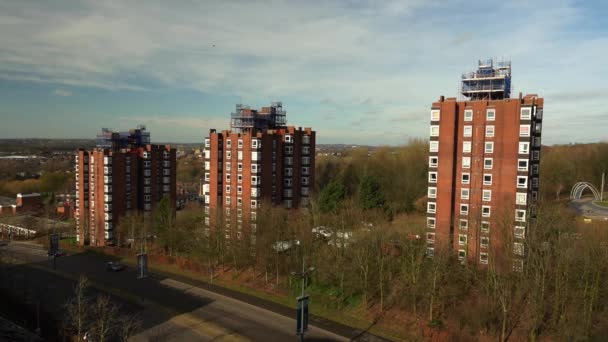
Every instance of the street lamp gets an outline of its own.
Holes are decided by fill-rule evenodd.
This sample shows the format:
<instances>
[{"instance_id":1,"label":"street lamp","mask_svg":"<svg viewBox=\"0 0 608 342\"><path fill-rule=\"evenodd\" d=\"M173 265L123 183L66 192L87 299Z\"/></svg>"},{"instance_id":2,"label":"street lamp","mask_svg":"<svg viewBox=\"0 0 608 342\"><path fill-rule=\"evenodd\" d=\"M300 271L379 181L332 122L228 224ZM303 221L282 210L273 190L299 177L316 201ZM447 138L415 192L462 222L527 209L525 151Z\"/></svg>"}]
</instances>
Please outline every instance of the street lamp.
<instances>
[{"instance_id":1,"label":"street lamp","mask_svg":"<svg viewBox=\"0 0 608 342\"><path fill-rule=\"evenodd\" d=\"M293 276L298 276L302 278L302 287L301 296L297 300L298 305L297 310L296 334L300 336L300 340L304 342L304 335L307 330L308 320L308 302L309 296L305 296L305 290L307 279L310 273L316 269L313 267L306 268L304 255L302 255L302 272L291 272L290 274Z\"/></svg>"}]
</instances>

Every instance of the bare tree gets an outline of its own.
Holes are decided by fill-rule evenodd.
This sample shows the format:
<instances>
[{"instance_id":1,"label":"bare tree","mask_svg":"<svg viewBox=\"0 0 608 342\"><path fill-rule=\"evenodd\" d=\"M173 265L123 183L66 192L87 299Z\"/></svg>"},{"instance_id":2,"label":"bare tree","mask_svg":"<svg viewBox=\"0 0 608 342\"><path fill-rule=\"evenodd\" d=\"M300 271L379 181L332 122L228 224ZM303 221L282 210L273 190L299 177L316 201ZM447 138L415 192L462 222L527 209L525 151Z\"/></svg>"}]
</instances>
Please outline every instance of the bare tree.
<instances>
[{"instance_id":1,"label":"bare tree","mask_svg":"<svg viewBox=\"0 0 608 342\"><path fill-rule=\"evenodd\" d=\"M91 314L90 309L90 301L86 293L89 285L87 277L81 275L78 282L74 288L74 296L65 304L66 314L66 318L65 322L70 333L76 333L77 341L81 341L82 337L88 326L88 320Z\"/></svg>"},{"instance_id":2,"label":"bare tree","mask_svg":"<svg viewBox=\"0 0 608 342\"><path fill-rule=\"evenodd\" d=\"M92 323L93 340L101 342L108 341L116 330L117 326L117 316L118 310L117 306L113 303L108 295L103 294L98 296L92 307L93 312L92 313L95 319Z\"/></svg>"}]
</instances>

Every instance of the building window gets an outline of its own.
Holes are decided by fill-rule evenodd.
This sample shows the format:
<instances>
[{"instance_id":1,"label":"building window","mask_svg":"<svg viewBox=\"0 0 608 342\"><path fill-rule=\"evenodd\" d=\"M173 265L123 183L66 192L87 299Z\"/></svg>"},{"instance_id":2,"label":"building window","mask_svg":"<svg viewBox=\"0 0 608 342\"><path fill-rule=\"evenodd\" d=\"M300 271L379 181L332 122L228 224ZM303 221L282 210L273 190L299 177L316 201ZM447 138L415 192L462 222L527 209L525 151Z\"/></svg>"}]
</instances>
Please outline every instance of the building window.
<instances>
[{"instance_id":1,"label":"building window","mask_svg":"<svg viewBox=\"0 0 608 342\"><path fill-rule=\"evenodd\" d=\"M469 157L462 157L462 167L466 169L470 168L470 166L471 158Z\"/></svg>"},{"instance_id":2,"label":"building window","mask_svg":"<svg viewBox=\"0 0 608 342\"><path fill-rule=\"evenodd\" d=\"M252 139L251 143L252 148L256 148L261 147L261 141L258 139Z\"/></svg>"},{"instance_id":3,"label":"building window","mask_svg":"<svg viewBox=\"0 0 608 342\"><path fill-rule=\"evenodd\" d=\"M240 207L241 207L243 202L242 200L243 199L239 197L238 199L237 197L237 206Z\"/></svg>"},{"instance_id":4,"label":"building window","mask_svg":"<svg viewBox=\"0 0 608 342\"><path fill-rule=\"evenodd\" d=\"M488 253L486 252L481 252L480 255L480 263L483 264L488 264Z\"/></svg>"},{"instance_id":5,"label":"building window","mask_svg":"<svg viewBox=\"0 0 608 342\"><path fill-rule=\"evenodd\" d=\"M438 157L436 156L433 156L429 157L429 167L438 167Z\"/></svg>"},{"instance_id":6,"label":"building window","mask_svg":"<svg viewBox=\"0 0 608 342\"><path fill-rule=\"evenodd\" d=\"M540 151L533 151L532 156L532 160L535 161L539 161L540 157Z\"/></svg>"},{"instance_id":7,"label":"building window","mask_svg":"<svg viewBox=\"0 0 608 342\"><path fill-rule=\"evenodd\" d=\"M431 110L431 121L440 121L440 110Z\"/></svg>"},{"instance_id":8,"label":"building window","mask_svg":"<svg viewBox=\"0 0 608 342\"><path fill-rule=\"evenodd\" d=\"M210 181L210 173L205 173L204 177L205 181ZM144 179L147 180L149 179Z\"/></svg>"},{"instance_id":9,"label":"building window","mask_svg":"<svg viewBox=\"0 0 608 342\"><path fill-rule=\"evenodd\" d=\"M239 185L238 187L237 185L237 194L240 195L242 194L242 191L243 187Z\"/></svg>"},{"instance_id":10,"label":"building window","mask_svg":"<svg viewBox=\"0 0 608 342\"><path fill-rule=\"evenodd\" d=\"M251 185L257 185L259 184L258 180L260 179L256 176L251 176Z\"/></svg>"},{"instance_id":11,"label":"building window","mask_svg":"<svg viewBox=\"0 0 608 342\"><path fill-rule=\"evenodd\" d=\"M461 190L461 194L460 198L464 200L469 199L470 190L467 188L462 188Z\"/></svg>"},{"instance_id":12,"label":"building window","mask_svg":"<svg viewBox=\"0 0 608 342\"><path fill-rule=\"evenodd\" d=\"M467 231L468 229L468 220L462 219L460 220L459 221L459 229L463 231Z\"/></svg>"},{"instance_id":13,"label":"building window","mask_svg":"<svg viewBox=\"0 0 608 342\"><path fill-rule=\"evenodd\" d=\"M439 148L439 142L437 141L430 141L429 146L429 152L438 152Z\"/></svg>"},{"instance_id":14,"label":"building window","mask_svg":"<svg viewBox=\"0 0 608 342\"><path fill-rule=\"evenodd\" d=\"M227 148L231 148L231 141L232 140L228 139L226 141L226 146Z\"/></svg>"},{"instance_id":15,"label":"building window","mask_svg":"<svg viewBox=\"0 0 608 342\"><path fill-rule=\"evenodd\" d=\"M468 173L462 173L461 179L461 183L464 184L469 184L470 182L470 174Z\"/></svg>"},{"instance_id":16,"label":"building window","mask_svg":"<svg viewBox=\"0 0 608 342\"><path fill-rule=\"evenodd\" d=\"M459 234L459 245L462 246L466 246L467 244L467 235L465 234Z\"/></svg>"},{"instance_id":17,"label":"building window","mask_svg":"<svg viewBox=\"0 0 608 342\"><path fill-rule=\"evenodd\" d=\"M526 210L516 209L515 212L515 221L520 222L525 222L526 218Z\"/></svg>"},{"instance_id":18,"label":"building window","mask_svg":"<svg viewBox=\"0 0 608 342\"><path fill-rule=\"evenodd\" d=\"M302 167L302 175L309 175L309 167Z\"/></svg>"},{"instance_id":19,"label":"building window","mask_svg":"<svg viewBox=\"0 0 608 342\"><path fill-rule=\"evenodd\" d=\"M231 199L230 197L226 197L225 201L226 205L230 205L231 203Z\"/></svg>"},{"instance_id":20,"label":"building window","mask_svg":"<svg viewBox=\"0 0 608 342\"><path fill-rule=\"evenodd\" d=\"M539 183L539 179L537 178L532 178L532 187L534 188L538 188L539 184L537 183Z\"/></svg>"},{"instance_id":21,"label":"building window","mask_svg":"<svg viewBox=\"0 0 608 342\"><path fill-rule=\"evenodd\" d=\"M463 153L470 153L471 151L471 143L470 141L466 141L464 142L463 143Z\"/></svg>"},{"instance_id":22,"label":"building window","mask_svg":"<svg viewBox=\"0 0 608 342\"><path fill-rule=\"evenodd\" d=\"M285 168L284 171L284 173L286 177L290 177L293 176L293 169L291 168Z\"/></svg>"},{"instance_id":23,"label":"building window","mask_svg":"<svg viewBox=\"0 0 608 342\"><path fill-rule=\"evenodd\" d=\"M484 158L484 169L492 169L493 167L493 159L491 158Z\"/></svg>"},{"instance_id":24,"label":"building window","mask_svg":"<svg viewBox=\"0 0 608 342\"><path fill-rule=\"evenodd\" d=\"M468 205L466 204L461 204L460 207L460 214L463 215L468 215Z\"/></svg>"},{"instance_id":25,"label":"building window","mask_svg":"<svg viewBox=\"0 0 608 342\"><path fill-rule=\"evenodd\" d=\"M429 187L428 190L427 194L428 198L436 198L437 192L437 188L435 187Z\"/></svg>"},{"instance_id":26,"label":"building window","mask_svg":"<svg viewBox=\"0 0 608 342\"><path fill-rule=\"evenodd\" d=\"M492 152L493 154L493 149L494 143L492 142L486 142L485 145L485 153L491 154Z\"/></svg>"},{"instance_id":27,"label":"building window","mask_svg":"<svg viewBox=\"0 0 608 342\"><path fill-rule=\"evenodd\" d=\"M427 212L430 213L436 213L436 203L434 202L428 202L427 205Z\"/></svg>"},{"instance_id":28,"label":"building window","mask_svg":"<svg viewBox=\"0 0 608 342\"><path fill-rule=\"evenodd\" d=\"M520 125L520 137L529 137L530 135L530 125Z\"/></svg>"},{"instance_id":29,"label":"building window","mask_svg":"<svg viewBox=\"0 0 608 342\"><path fill-rule=\"evenodd\" d=\"M237 171L240 172L243 170L243 164L241 163L237 163Z\"/></svg>"},{"instance_id":30,"label":"building window","mask_svg":"<svg viewBox=\"0 0 608 342\"><path fill-rule=\"evenodd\" d=\"M487 202L491 201L492 190L483 190L482 196L482 200Z\"/></svg>"},{"instance_id":31,"label":"building window","mask_svg":"<svg viewBox=\"0 0 608 342\"><path fill-rule=\"evenodd\" d=\"M489 246L489 237L483 236L480 239L480 247L483 248L488 248Z\"/></svg>"},{"instance_id":32,"label":"building window","mask_svg":"<svg viewBox=\"0 0 608 342\"><path fill-rule=\"evenodd\" d=\"M481 229L481 232L485 233L489 233L490 231L490 222L486 221L482 221L480 225Z\"/></svg>"},{"instance_id":33,"label":"building window","mask_svg":"<svg viewBox=\"0 0 608 342\"><path fill-rule=\"evenodd\" d=\"M432 247L427 247L426 252L427 257L432 258L434 255L434 248Z\"/></svg>"},{"instance_id":34,"label":"building window","mask_svg":"<svg viewBox=\"0 0 608 342\"><path fill-rule=\"evenodd\" d=\"M243 139L238 139L237 143L237 147L240 148L244 147L243 146Z\"/></svg>"},{"instance_id":35,"label":"building window","mask_svg":"<svg viewBox=\"0 0 608 342\"><path fill-rule=\"evenodd\" d=\"M430 172L429 173L429 183L437 183L437 179L438 173L436 171L432 171Z\"/></svg>"},{"instance_id":36,"label":"building window","mask_svg":"<svg viewBox=\"0 0 608 342\"><path fill-rule=\"evenodd\" d=\"M483 177L483 185L492 185L492 174L484 174Z\"/></svg>"},{"instance_id":37,"label":"building window","mask_svg":"<svg viewBox=\"0 0 608 342\"><path fill-rule=\"evenodd\" d=\"M534 175L538 175L539 173L539 165L537 164L533 164L532 167L532 174Z\"/></svg>"},{"instance_id":38,"label":"building window","mask_svg":"<svg viewBox=\"0 0 608 342\"><path fill-rule=\"evenodd\" d=\"M289 187L293 186L292 185L292 179L284 179L284 186Z\"/></svg>"},{"instance_id":39,"label":"building window","mask_svg":"<svg viewBox=\"0 0 608 342\"><path fill-rule=\"evenodd\" d=\"M517 255L523 256L524 254L524 247L523 243L517 242L516 241L513 245L513 252L516 256Z\"/></svg>"},{"instance_id":40,"label":"building window","mask_svg":"<svg viewBox=\"0 0 608 342\"><path fill-rule=\"evenodd\" d=\"M520 120L531 120L531 107L524 107L522 108L521 109Z\"/></svg>"},{"instance_id":41,"label":"building window","mask_svg":"<svg viewBox=\"0 0 608 342\"><path fill-rule=\"evenodd\" d=\"M482 217L490 217L491 215L491 207L489 206L482 206Z\"/></svg>"},{"instance_id":42,"label":"building window","mask_svg":"<svg viewBox=\"0 0 608 342\"><path fill-rule=\"evenodd\" d=\"M473 119L473 111L471 110L465 110L464 113L464 121L472 121Z\"/></svg>"},{"instance_id":43,"label":"building window","mask_svg":"<svg viewBox=\"0 0 608 342\"><path fill-rule=\"evenodd\" d=\"M293 154L293 146L287 146L287 144L284 148L284 149L286 155L290 155Z\"/></svg>"},{"instance_id":44,"label":"building window","mask_svg":"<svg viewBox=\"0 0 608 342\"><path fill-rule=\"evenodd\" d=\"M427 219L427 228L431 229L435 229L436 223L436 222L435 218L429 217Z\"/></svg>"},{"instance_id":45,"label":"building window","mask_svg":"<svg viewBox=\"0 0 608 342\"><path fill-rule=\"evenodd\" d=\"M429 232L428 233L427 231L426 236L427 243L434 243L435 239L435 233Z\"/></svg>"},{"instance_id":46,"label":"building window","mask_svg":"<svg viewBox=\"0 0 608 342\"><path fill-rule=\"evenodd\" d=\"M251 208L257 208L257 200L251 200Z\"/></svg>"},{"instance_id":47,"label":"building window","mask_svg":"<svg viewBox=\"0 0 608 342\"><path fill-rule=\"evenodd\" d=\"M231 190L231 186L230 185L226 185L226 193L229 194L230 194Z\"/></svg>"},{"instance_id":48,"label":"building window","mask_svg":"<svg viewBox=\"0 0 608 342\"><path fill-rule=\"evenodd\" d=\"M302 149L302 154L307 155L310 153L310 147L308 146L303 146Z\"/></svg>"},{"instance_id":49,"label":"building window","mask_svg":"<svg viewBox=\"0 0 608 342\"><path fill-rule=\"evenodd\" d=\"M237 181L238 183L242 183L243 177L241 174L238 174L237 177Z\"/></svg>"},{"instance_id":50,"label":"building window","mask_svg":"<svg viewBox=\"0 0 608 342\"><path fill-rule=\"evenodd\" d=\"M464 129L463 136L466 137L471 137L472 135L472 126L468 125L467 125L463 127L465 128Z\"/></svg>"},{"instance_id":51,"label":"building window","mask_svg":"<svg viewBox=\"0 0 608 342\"><path fill-rule=\"evenodd\" d=\"M517 176L517 188L527 189L527 185L528 177L526 176Z\"/></svg>"},{"instance_id":52,"label":"building window","mask_svg":"<svg viewBox=\"0 0 608 342\"><path fill-rule=\"evenodd\" d=\"M225 170L227 171L231 171L231 163L227 162L225 165Z\"/></svg>"},{"instance_id":53,"label":"building window","mask_svg":"<svg viewBox=\"0 0 608 342\"><path fill-rule=\"evenodd\" d=\"M231 175L230 174L226 174L226 183L230 183Z\"/></svg>"},{"instance_id":54,"label":"building window","mask_svg":"<svg viewBox=\"0 0 608 342\"><path fill-rule=\"evenodd\" d=\"M488 137L494 137L495 131L495 126L491 125L487 126L486 125L485 132L485 136Z\"/></svg>"},{"instance_id":55,"label":"building window","mask_svg":"<svg viewBox=\"0 0 608 342\"><path fill-rule=\"evenodd\" d=\"M518 171L528 171L528 162L530 162L526 159L518 159Z\"/></svg>"},{"instance_id":56,"label":"building window","mask_svg":"<svg viewBox=\"0 0 608 342\"><path fill-rule=\"evenodd\" d=\"M310 142L310 136L306 135L303 135L302 138L302 143L305 144L309 144Z\"/></svg>"},{"instance_id":57,"label":"building window","mask_svg":"<svg viewBox=\"0 0 608 342\"><path fill-rule=\"evenodd\" d=\"M309 185L309 178L307 177L302 177L301 180L302 185Z\"/></svg>"},{"instance_id":58,"label":"building window","mask_svg":"<svg viewBox=\"0 0 608 342\"><path fill-rule=\"evenodd\" d=\"M226 151L226 159L229 160L231 159L231 151Z\"/></svg>"},{"instance_id":59,"label":"building window","mask_svg":"<svg viewBox=\"0 0 608 342\"><path fill-rule=\"evenodd\" d=\"M291 135L285 135L284 137L284 141L287 143L293 143L293 136Z\"/></svg>"},{"instance_id":60,"label":"building window","mask_svg":"<svg viewBox=\"0 0 608 342\"><path fill-rule=\"evenodd\" d=\"M495 109L487 109L486 114L486 120L489 121L495 121L496 112Z\"/></svg>"},{"instance_id":61,"label":"building window","mask_svg":"<svg viewBox=\"0 0 608 342\"><path fill-rule=\"evenodd\" d=\"M466 256L466 250L462 249L459 249L458 252L458 259L461 261L465 260Z\"/></svg>"},{"instance_id":62,"label":"building window","mask_svg":"<svg viewBox=\"0 0 608 342\"><path fill-rule=\"evenodd\" d=\"M525 227L523 226L515 226L514 229L514 236L521 239L525 238Z\"/></svg>"},{"instance_id":63,"label":"building window","mask_svg":"<svg viewBox=\"0 0 608 342\"><path fill-rule=\"evenodd\" d=\"M519 142L519 154L529 154L529 149L530 143L528 142Z\"/></svg>"},{"instance_id":64,"label":"building window","mask_svg":"<svg viewBox=\"0 0 608 342\"><path fill-rule=\"evenodd\" d=\"M439 136L439 125L431 125L430 128L430 135L431 137L435 137Z\"/></svg>"}]
</instances>

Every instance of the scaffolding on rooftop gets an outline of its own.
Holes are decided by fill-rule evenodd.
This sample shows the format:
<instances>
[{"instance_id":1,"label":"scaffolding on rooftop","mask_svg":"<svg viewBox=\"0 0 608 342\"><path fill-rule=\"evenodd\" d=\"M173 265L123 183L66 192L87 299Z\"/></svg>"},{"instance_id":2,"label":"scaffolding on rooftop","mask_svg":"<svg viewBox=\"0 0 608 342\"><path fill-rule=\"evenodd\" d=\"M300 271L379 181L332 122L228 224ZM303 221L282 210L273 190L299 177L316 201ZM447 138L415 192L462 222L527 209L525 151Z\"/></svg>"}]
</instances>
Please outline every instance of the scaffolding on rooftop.
<instances>
[{"instance_id":1,"label":"scaffolding on rooftop","mask_svg":"<svg viewBox=\"0 0 608 342\"><path fill-rule=\"evenodd\" d=\"M137 128L127 131L117 132L107 128L102 128L102 132L97 135L97 139L96 146L102 148L120 149L121 148L131 148L144 146L150 143L150 132L146 131L146 127L143 125L138 125Z\"/></svg>"},{"instance_id":2,"label":"scaffolding on rooftop","mask_svg":"<svg viewBox=\"0 0 608 342\"><path fill-rule=\"evenodd\" d=\"M495 61L494 59L478 60L478 67L476 71L463 73L461 79L461 86L460 93L472 100L489 100L510 98L511 92L511 60L505 60Z\"/></svg>"},{"instance_id":3,"label":"scaffolding on rooftop","mask_svg":"<svg viewBox=\"0 0 608 342\"><path fill-rule=\"evenodd\" d=\"M231 113L231 129L236 132L239 133L249 132L253 130L261 130L281 128L286 127L286 111L283 110L282 106L282 102L272 102L270 107L264 107L259 110L254 110L247 106L237 103L235 112Z\"/></svg>"}]
</instances>

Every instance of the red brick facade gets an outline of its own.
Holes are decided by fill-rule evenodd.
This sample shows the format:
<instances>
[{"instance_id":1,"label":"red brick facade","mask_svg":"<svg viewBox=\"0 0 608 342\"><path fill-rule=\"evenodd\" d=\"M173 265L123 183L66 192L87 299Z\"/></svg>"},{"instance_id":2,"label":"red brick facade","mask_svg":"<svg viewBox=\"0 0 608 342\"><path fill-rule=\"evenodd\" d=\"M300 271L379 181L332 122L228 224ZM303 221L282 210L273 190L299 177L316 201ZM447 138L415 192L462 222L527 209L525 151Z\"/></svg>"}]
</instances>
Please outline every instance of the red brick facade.
<instances>
[{"instance_id":1,"label":"red brick facade","mask_svg":"<svg viewBox=\"0 0 608 342\"><path fill-rule=\"evenodd\" d=\"M176 196L176 151L168 145L147 145L139 147L115 150L104 148L98 148L88 151L82 149L78 151L75 159L76 165L76 220L79 243L100 246L114 243L114 230L122 216L129 210L138 210L148 213L152 211L163 196L168 194L174 207Z\"/></svg>"},{"instance_id":2,"label":"red brick facade","mask_svg":"<svg viewBox=\"0 0 608 342\"><path fill-rule=\"evenodd\" d=\"M520 257L525 253L525 234L529 220L534 216L532 205L538 196L539 169L543 105L543 99L532 94L524 97L496 100L457 101L453 98L442 99L432 104L429 155L429 177L427 233L428 253L432 254L438 249L446 248L455 251L461 260L467 260L474 263L487 264L489 259L498 255L497 251L512 253L516 260L514 266L519 268L522 262ZM510 246L504 246L507 240Z\"/></svg>"}]
</instances>

